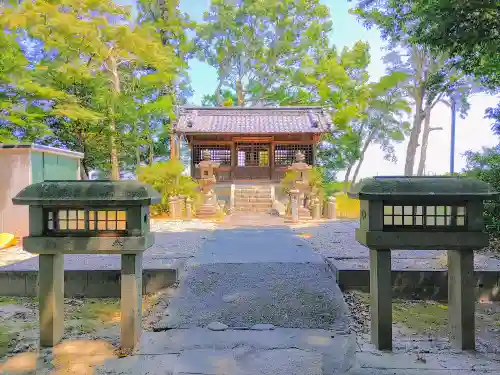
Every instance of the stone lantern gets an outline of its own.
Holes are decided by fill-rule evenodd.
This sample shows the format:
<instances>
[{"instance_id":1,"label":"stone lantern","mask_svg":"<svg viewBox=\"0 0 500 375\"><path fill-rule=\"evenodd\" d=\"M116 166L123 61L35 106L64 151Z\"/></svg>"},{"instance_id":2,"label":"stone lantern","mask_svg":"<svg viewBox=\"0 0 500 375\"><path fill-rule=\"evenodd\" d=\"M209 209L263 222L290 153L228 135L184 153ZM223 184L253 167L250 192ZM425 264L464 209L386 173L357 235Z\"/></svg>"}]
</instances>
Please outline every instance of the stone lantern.
<instances>
[{"instance_id":1,"label":"stone lantern","mask_svg":"<svg viewBox=\"0 0 500 375\"><path fill-rule=\"evenodd\" d=\"M292 205L296 201L298 205L298 212L299 218L310 218L310 212L306 206L306 197L311 191L309 183L309 174L312 167L305 162L305 156L301 151L297 151L295 158L296 161L288 168L288 171L293 172L296 178L292 183L292 188L290 191L291 197L291 201ZM296 198L291 196L294 194L298 195Z\"/></svg>"},{"instance_id":2,"label":"stone lantern","mask_svg":"<svg viewBox=\"0 0 500 375\"><path fill-rule=\"evenodd\" d=\"M216 215L218 209L217 198L212 186L217 183L215 172L220 166L220 163L218 163L211 161L211 153L206 149L203 153L203 159L197 166L200 171L200 177L199 182L204 202L202 206L198 211L198 216L203 217L212 217Z\"/></svg>"},{"instance_id":3,"label":"stone lantern","mask_svg":"<svg viewBox=\"0 0 500 375\"><path fill-rule=\"evenodd\" d=\"M484 232L483 200L494 199L498 194L492 190L488 184L471 178L449 177L375 177L361 181L348 196L360 199L360 228L355 231L358 242L370 248L370 282L372 325L371 331L372 341L378 349L392 349L391 266L391 249L402 250L448 250L448 286L450 343L457 349L475 349L475 332L474 315L475 303L474 250L480 249L488 245L488 234Z\"/></svg>"},{"instance_id":4,"label":"stone lantern","mask_svg":"<svg viewBox=\"0 0 500 375\"><path fill-rule=\"evenodd\" d=\"M135 181L81 181L47 181L30 185L17 194L13 201L15 205L29 205L29 235L23 239L24 250L39 255L38 294L40 315L40 347L50 347L55 345L63 338L64 324L64 254L121 254L121 328L120 343L122 348L133 349L141 334L142 298L142 253L154 244L154 235L150 231L149 205L161 202L161 197L151 186Z\"/></svg>"}]
</instances>

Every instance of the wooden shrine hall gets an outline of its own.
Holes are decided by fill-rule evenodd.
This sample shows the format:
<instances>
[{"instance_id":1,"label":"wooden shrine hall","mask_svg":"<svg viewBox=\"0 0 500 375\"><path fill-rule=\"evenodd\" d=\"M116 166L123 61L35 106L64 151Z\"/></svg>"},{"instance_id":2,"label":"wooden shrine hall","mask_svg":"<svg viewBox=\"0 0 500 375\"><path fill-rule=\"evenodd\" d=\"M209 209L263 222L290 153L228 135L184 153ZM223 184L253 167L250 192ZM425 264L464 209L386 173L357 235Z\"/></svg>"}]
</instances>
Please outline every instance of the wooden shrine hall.
<instances>
[{"instance_id":1,"label":"wooden shrine hall","mask_svg":"<svg viewBox=\"0 0 500 375\"><path fill-rule=\"evenodd\" d=\"M278 181L282 179L288 166L293 163L297 151L302 151L306 158L306 162L311 165L315 165L315 150L322 134L329 131L332 126L329 114L319 107L181 107L178 119L173 130L174 156L178 155L180 138L188 142L191 152L191 171L193 178L199 178L199 170L195 167L202 159L203 152L208 149L212 160L221 164L216 174L219 182L246 181Z\"/></svg>"}]
</instances>

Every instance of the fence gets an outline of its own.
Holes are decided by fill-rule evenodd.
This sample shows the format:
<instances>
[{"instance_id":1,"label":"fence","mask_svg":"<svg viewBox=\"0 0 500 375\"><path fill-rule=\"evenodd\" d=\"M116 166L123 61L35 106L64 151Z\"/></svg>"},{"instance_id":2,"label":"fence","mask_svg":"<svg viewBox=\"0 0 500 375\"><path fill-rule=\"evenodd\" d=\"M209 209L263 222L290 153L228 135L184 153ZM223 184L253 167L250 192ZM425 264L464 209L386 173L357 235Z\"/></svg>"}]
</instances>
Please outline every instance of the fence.
<instances>
[{"instance_id":1,"label":"fence","mask_svg":"<svg viewBox=\"0 0 500 375\"><path fill-rule=\"evenodd\" d=\"M342 193L335 196L336 200L336 214L337 218L350 219L359 219L360 213L360 204L359 200L349 198L346 193Z\"/></svg>"}]
</instances>

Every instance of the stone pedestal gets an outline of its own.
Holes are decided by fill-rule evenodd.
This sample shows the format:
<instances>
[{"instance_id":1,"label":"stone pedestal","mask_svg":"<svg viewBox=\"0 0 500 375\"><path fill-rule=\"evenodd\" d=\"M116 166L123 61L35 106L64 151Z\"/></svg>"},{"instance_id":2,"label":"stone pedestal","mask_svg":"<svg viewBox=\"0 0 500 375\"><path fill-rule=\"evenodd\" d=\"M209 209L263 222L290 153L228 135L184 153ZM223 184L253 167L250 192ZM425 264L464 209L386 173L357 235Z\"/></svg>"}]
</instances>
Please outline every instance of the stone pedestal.
<instances>
[{"instance_id":1,"label":"stone pedestal","mask_svg":"<svg viewBox=\"0 0 500 375\"><path fill-rule=\"evenodd\" d=\"M474 265L473 263L474 255L473 251L448 250L448 293L449 305L448 310L450 342L453 348L464 350L475 350L475 288Z\"/></svg>"},{"instance_id":2,"label":"stone pedestal","mask_svg":"<svg viewBox=\"0 0 500 375\"><path fill-rule=\"evenodd\" d=\"M391 263L391 251L388 249L370 249L370 290L371 312L371 341L378 350L392 350L392 302Z\"/></svg>"},{"instance_id":3,"label":"stone pedestal","mask_svg":"<svg viewBox=\"0 0 500 375\"><path fill-rule=\"evenodd\" d=\"M335 219L336 217L336 198L332 196L328 198L327 209L327 218L330 219Z\"/></svg>"},{"instance_id":4,"label":"stone pedestal","mask_svg":"<svg viewBox=\"0 0 500 375\"><path fill-rule=\"evenodd\" d=\"M141 323L142 325L142 253L135 255L121 255L121 321L120 344L121 348L126 349L133 349L139 340L142 330Z\"/></svg>"},{"instance_id":5,"label":"stone pedestal","mask_svg":"<svg viewBox=\"0 0 500 375\"><path fill-rule=\"evenodd\" d=\"M293 223L298 223L299 221L299 198L300 194L299 190L290 190L290 194L291 212L291 219Z\"/></svg>"},{"instance_id":6,"label":"stone pedestal","mask_svg":"<svg viewBox=\"0 0 500 375\"><path fill-rule=\"evenodd\" d=\"M184 195L180 195L179 194L177 203L178 213L178 217L180 218L184 218L186 213L186 198Z\"/></svg>"},{"instance_id":7,"label":"stone pedestal","mask_svg":"<svg viewBox=\"0 0 500 375\"><path fill-rule=\"evenodd\" d=\"M320 220L321 218L321 207L319 198L315 197L312 201L312 219L315 220Z\"/></svg>"},{"instance_id":8,"label":"stone pedestal","mask_svg":"<svg viewBox=\"0 0 500 375\"><path fill-rule=\"evenodd\" d=\"M170 218L176 220L174 219L178 219L178 211L177 202L178 198L175 196L171 196L168 200L169 202Z\"/></svg>"},{"instance_id":9,"label":"stone pedestal","mask_svg":"<svg viewBox=\"0 0 500 375\"><path fill-rule=\"evenodd\" d=\"M39 290L38 294L39 300L40 343L40 347L52 347L58 344L62 339L64 332L64 254L41 254L39 257L39 270L38 274L39 280Z\"/></svg>"},{"instance_id":10,"label":"stone pedestal","mask_svg":"<svg viewBox=\"0 0 500 375\"><path fill-rule=\"evenodd\" d=\"M205 193L204 194L204 203L197 211L197 216L200 218L212 218L216 216L217 210L217 203L215 194L213 191L209 191Z\"/></svg>"},{"instance_id":11,"label":"stone pedestal","mask_svg":"<svg viewBox=\"0 0 500 375\"><path fill-rule=\"evenodd\" d=\"M191 220L192 218L193 203L193 199L189 197L187 198L186 199L186 204L185 202L186 212L186 219Z\"/></svg>"}]
</instances>

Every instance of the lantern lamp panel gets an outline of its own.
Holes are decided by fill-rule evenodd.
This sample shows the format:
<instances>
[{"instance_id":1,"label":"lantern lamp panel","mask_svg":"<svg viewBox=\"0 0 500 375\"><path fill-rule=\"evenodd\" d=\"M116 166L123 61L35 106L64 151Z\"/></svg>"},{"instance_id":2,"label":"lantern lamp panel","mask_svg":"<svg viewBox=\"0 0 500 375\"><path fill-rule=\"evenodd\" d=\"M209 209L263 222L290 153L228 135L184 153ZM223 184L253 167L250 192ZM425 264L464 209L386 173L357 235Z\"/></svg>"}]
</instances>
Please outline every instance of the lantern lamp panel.
<instances>
[{"instance_id":1,"label":"lantern lamp panel","mask_svg":"<svg viewBox=\"0 0 500 375\"><path fill-rule=\"evenodd\" d=\"M125 210L113 210L73 209L59 209L57 210L50 210L46 212L46 230L50 232L59 232L63 233L80 232L101 232L114 232L118 231L123 232L127 230L127 216Z\"/></svg>"},{"instance_id":2,"label":"lantern lamp panel","mask_svg":"<svg viewBox=\"0 0 500 375\"><path fill-rule=\"evenodd\" d=\"M444 230L455 229L466 225L466 211L464 206L427 205L412 206L408 205L394 205L385 203L383 207L383 221L384 229L388 230L400 228L410 228L423 230L430 229L428 230L437 229Z\"/></svg>"}]
</instances>

